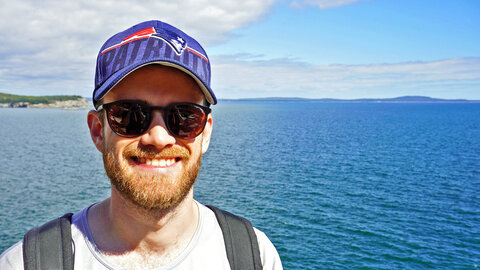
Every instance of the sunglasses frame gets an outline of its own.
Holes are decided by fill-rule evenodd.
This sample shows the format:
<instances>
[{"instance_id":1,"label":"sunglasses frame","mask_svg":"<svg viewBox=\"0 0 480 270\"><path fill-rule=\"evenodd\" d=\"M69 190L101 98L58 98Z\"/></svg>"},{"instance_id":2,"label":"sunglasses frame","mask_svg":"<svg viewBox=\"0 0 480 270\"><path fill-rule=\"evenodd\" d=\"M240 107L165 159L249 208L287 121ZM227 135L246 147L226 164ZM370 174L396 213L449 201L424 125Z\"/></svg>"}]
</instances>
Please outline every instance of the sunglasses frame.
<instances>
[{"instance_id":1,"label":"sunglasses frame","mask_svg":"<svg viewBox=\"0 0 480 270\"><path fill-rule=\"evenodd\" d=\"M211 108L196 103L184 102L178 102L172 103L166 106L151 106L146 102L139 100L118 100L116 101L99 105L96 110L99 112L102 110L105 110L107 121L109 125L113 132L119 136L127 138L133 138L138 137L146 133L150 128L151 123L153 118L152 115L154 110L158 110L162 111L162 114L165 125L169 133L174 137L182 139L192 139L196 137L202 133L205 127L208 120L208 116L211 112ZM142 111L146 113L148 121L148 125L145 130L138 134L128 135L122 134L113 129L110 122L109 113L109 108L114 105L121 104L126 104L124 103L133 104L141 105ZM201 109L205 115L204 121L202 127L199 131L198 134L192 137L186 137L174 134L170 127L168 123L168 117L171 112L171 108L180 105L186 105L196 107Z\"/></svg>"}]
</instances>

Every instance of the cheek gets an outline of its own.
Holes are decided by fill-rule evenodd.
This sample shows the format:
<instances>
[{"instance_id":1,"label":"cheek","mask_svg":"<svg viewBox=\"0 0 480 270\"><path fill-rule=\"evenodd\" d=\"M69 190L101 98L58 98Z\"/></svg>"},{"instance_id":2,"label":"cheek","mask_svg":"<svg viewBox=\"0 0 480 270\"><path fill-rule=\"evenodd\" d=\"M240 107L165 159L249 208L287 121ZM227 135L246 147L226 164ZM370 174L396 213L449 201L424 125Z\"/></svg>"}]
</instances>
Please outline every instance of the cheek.
<instances>
[{"instance_id":1,"label":"cheek","mask_svg":"<svg viewBox=\"0 0 480 270\"><path fill-rule=\"evenodd\" d=\"M104 128L103 137L103 146L105 151L110 153L114 155L117 159L121 158L124 150L128 145L132 143L131 139L122 138L117 135L110 130L105 130Z\"/></svg>"},{"instance_id":2,"label":"cheek","mask_svg":"<svg viewBox=\"0 0 480 270\"><path fill-rule=\"evenodd\" d=\"M202 145L203 137L204 136L200 135L195 138L191 140L186 141L184 144L186 147L190 152L192 156L196 156L202 153Z\"/></svg>"}]
</instances>

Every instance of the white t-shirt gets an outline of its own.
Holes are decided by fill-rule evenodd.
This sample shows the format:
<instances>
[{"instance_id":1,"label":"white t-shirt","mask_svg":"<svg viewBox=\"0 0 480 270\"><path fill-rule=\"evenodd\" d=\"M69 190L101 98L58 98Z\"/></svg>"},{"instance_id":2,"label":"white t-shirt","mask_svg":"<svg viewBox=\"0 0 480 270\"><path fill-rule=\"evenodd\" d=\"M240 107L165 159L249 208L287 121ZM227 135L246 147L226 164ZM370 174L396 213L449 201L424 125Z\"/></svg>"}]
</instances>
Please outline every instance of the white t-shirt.
<instances>
[{"instance_id":1,"label":"white t-shirt","mask_svg":"<svg viewBox=\"0 0 480 270\"><path fill-rule=\"evenodd\" d=\"M207 207L197 202L199 209L199 224L193 237L185 249L175 258L166 265L156 268L156 270L163 270L174 269L178 270L189 269L197 269L222 270L230 269L225 249L223 236L221 230L214 213ZM124 268L116 266L100 251L99 251L94 242L87 221L87 212L90 207L88 207L83 210L75 214L72 218L72 236L74 248L74 263L75 269L110 270L119 270ZM258 240L262 264L264 270L283 270L282 265L278 254L274 246L264 233L255 228L254 229ZM23 270L23 256L22 245L23 241L20 241L0 255L0 270Z\"/></svg>"}]
</instances>

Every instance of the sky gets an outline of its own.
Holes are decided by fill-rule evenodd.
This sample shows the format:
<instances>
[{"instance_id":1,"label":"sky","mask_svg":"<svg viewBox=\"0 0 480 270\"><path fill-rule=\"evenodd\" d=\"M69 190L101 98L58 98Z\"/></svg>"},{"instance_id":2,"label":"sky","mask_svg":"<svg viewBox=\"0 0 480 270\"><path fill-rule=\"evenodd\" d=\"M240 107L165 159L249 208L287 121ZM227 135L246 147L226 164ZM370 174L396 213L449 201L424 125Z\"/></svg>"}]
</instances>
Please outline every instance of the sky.
<instances>
[{"instance_id":1,"label":"sky","mask_svg":"<svg viewBox=\"0 0 480 270\"><path fill-rule=\"evenodd\" d=\"M72 1L0 0L0 92L25 95L79 95L91 98L94 85L95 61L100 47L110 36L140 22L153 19L161 20L179 28L199 41L208 53L212 66L212 87L218 99L272 97L335 98L351 99L360 98L386 98L415 95L443 98L480 99L480 0L424 0L420 1L398 0L221 0L216 1L200 0L163 1L159 0L80 0Z\"/></svg>"}]
</instances>

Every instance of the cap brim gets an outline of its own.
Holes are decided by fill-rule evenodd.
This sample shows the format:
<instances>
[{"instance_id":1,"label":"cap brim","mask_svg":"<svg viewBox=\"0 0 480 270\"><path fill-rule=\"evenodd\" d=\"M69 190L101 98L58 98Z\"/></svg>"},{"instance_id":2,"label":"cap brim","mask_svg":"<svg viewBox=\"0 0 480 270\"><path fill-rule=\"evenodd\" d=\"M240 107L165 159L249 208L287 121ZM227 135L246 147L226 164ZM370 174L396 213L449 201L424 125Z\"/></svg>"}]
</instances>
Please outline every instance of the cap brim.
<instances>
[{"instance_id":1,"label":"cap brim","mask_svg":"<svg viewBox=\"0 0 480 270\"><path fill-rule=\"evenodd\" d=\"M103 85L94 92L93 101L96 108L98 102L122 80L130 74L136 70L148 65L157 64L161 65L175 68L187 74L195 80L205 97L208 103L215 105L217 102L216 98L212 90L203 83L200 79L187 69L177 64L171 62L165 61L153 61L134 66L128 66L125 68L116 72L102 84Z\"/></svg>"}]
</instances>

